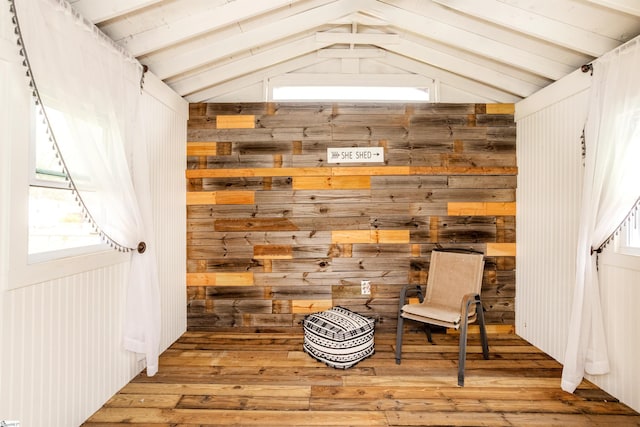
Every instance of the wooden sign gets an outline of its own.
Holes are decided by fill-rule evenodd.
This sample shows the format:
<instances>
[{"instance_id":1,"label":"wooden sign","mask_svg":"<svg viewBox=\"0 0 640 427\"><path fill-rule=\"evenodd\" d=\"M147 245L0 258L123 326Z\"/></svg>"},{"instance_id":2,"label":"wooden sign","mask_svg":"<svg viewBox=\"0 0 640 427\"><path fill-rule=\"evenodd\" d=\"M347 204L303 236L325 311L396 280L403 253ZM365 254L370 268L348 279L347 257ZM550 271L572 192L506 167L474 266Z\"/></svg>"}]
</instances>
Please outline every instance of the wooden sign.
<instances>
[{"instance_id":1,"label":"wooden sign","mask_svg":"<svg viewBox=\"0 0 640 427\"><path fill-rule=\"evenodd\" d=\"M359 163L366 162L364 163L384 162L384 147L344 147L340 148L327 148L327 163Z\"/></svg>"}]
</instances>

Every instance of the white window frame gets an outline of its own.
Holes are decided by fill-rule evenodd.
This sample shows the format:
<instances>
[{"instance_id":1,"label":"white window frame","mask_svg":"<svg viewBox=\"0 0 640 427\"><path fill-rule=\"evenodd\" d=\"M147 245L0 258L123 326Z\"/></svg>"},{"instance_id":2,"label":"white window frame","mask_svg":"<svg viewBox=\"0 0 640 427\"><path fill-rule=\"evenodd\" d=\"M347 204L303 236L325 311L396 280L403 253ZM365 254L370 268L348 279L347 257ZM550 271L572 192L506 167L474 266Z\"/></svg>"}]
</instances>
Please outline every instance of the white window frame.
<instances>
[{"instance_id":1,"label":"white window frame","mask_svg":"<svg viewBox=\"0 0 640 427\"><path fill-rule=\"evenodd\" d=\"M637 211L621 229L619 235L616 239L615 251L623 255L640 256L640 211Z\"/></svg>"},{"instance_id":2,"label":"white window frame","mask_svg":"<svg viewBox=\"0 0 640 427\"><path fill-rule=\"evenodd\" d=\"M36 149L37 137L37 121L42 119L35 105L32 102L31 115L31 131L29 149L29 190L33 187L38 187L55 189L67 191L71 194L67 181L59 182L42 179L37 177L36 163L37 147ZM97 244L85 245L68 248L59 248L49 251L33 253L29 253L28 258L30 264L41 262L49 261L57 259L75 256L108 250L108 245L95 238ZM54 153L53 147L51 147L52 153ZM29 202L31 198L29 194Z\"/></svg>"},{"instance_id":3,"label":"white window frame","mask_svg":"<svg viewBox=\"0 0 640 427\"><path fill-rule=\"evenodd\" d=\"M30 174L29 161L31 130L31 94L24 78L24 69L13 45L6 64L7 78L0 80L1 92L5 94L0 100L4 114L0 115L0 124L7 141L3 154L7 154L3 163L6 167L1 171L1 175L8 183L6 193L2 194L2 229L7 231L3 244L8 259L7 274L8 279L6 289L15 289L112 265L129 261L130 255L111 249L88 253L70 254L63 258L47 260L30 260L28 254L28 207Z\"/></svg>"}]
</instances>

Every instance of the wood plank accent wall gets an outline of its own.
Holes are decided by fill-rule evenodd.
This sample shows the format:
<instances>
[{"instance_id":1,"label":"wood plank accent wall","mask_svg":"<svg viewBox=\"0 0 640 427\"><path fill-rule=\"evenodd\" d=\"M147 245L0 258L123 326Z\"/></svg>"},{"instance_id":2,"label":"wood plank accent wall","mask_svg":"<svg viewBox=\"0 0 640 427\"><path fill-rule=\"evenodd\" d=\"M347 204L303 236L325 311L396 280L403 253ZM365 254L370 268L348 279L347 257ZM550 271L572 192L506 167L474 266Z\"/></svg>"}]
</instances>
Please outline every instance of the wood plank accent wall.
<instances>
[{"instance_id":1,"label":"wood plank accent wall","mask_svg":"<svg viewBox=\"0 0 640 427\"><path fill-rule=\"evenodd\" d=\"M376 318L378 329L395 329L399 289L406 284L426 284L430 252L436 247L477 249L487 254L482 294L488 324L513 326L515 286L516 134L513 105L457 104L366 104L266 103L190 104L187 156L187 267L188 329L273 331L299 327L306 314L339 305ZM385 160L379 163L326 163L329 147L384 147ZM360 280L371 280L371 295L361 295Z\"/></svg>"}]
</instances>

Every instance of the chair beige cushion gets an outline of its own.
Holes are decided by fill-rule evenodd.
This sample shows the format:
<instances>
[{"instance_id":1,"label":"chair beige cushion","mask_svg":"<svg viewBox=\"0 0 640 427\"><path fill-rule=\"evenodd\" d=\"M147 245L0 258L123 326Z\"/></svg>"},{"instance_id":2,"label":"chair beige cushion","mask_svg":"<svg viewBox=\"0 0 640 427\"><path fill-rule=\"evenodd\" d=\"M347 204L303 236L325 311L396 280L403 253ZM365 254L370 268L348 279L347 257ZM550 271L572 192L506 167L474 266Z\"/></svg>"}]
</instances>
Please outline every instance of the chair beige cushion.
<instances>
[{"instance_id":1,"label":"chair beige cushion","mask_svg":"<svg viewBox=\"0 0 640 427\"><path fill-rule=\"evenodd\" d=\"M455 310L443 306L433 305L428 306L421 304L407 304L402 309L405 318L410 318L410 315L417 316L419 321L424 319L422 318L433 319L453 325L459 325L461 317L460 311L459 309Z\"/></svg>"}]
</instances>

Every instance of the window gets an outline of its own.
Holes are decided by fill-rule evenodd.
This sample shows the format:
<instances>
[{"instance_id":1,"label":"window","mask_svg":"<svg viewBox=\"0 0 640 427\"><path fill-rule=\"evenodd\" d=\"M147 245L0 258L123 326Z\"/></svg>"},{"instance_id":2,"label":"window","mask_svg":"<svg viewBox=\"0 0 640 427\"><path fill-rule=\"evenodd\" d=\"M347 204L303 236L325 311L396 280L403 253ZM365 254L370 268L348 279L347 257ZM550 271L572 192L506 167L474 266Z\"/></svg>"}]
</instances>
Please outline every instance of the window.
<instances>
[{"instance_id":1,"label":"window","mask_svg":"<svg viewBox=\"0 0 640 427\"><path fill-rule=\"evenodd\" d=\"M84 216L78 201L69 187L69 183L48 135L42 116L33 106L33 133L31 138L29 191L28 250L31 261L57 258L85 252L89 249L102 249L103 245L98 234ZM48 109L47 117L53 123L59 123L63 118L61 113L53 109ZM91 191L82 197L91 197Z\"/></svg>"},{"instance_id":2,"label":"window","mask_svg":"<svg viewBox=\"0 0 640 427\"><path fill-rule=\"evenodd\" d=\"M409 87L356 86L281 86L273 88L273 101L280 101L382 101L411 102L426 102L430 101L429 88Z\"/></svg>"},{"instance_id":3,"label":"window","mask_svg":"<svg viewBox=\"0 0 640 427\"><path fill-rule=\"evenodd\" d=\"M617 251L624 254L631 255L636 255L640 256L640 211L637 211L621 229L617 245Z\"/></svg>"}]
</instances>

